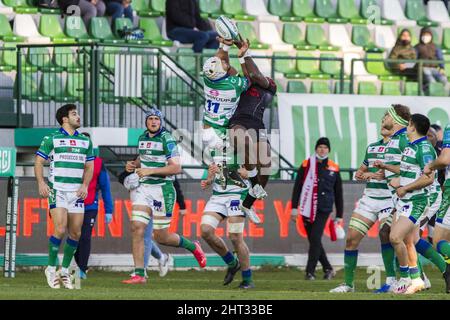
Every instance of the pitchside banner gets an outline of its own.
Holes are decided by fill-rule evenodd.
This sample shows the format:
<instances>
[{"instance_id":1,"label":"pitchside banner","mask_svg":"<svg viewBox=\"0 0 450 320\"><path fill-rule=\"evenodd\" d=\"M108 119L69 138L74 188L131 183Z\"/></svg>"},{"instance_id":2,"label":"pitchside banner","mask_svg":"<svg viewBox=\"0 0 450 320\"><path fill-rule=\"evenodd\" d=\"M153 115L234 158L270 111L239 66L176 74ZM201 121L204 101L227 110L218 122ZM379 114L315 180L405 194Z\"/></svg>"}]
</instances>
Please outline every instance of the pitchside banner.
<instances>
[{"instance_id":1,"label":"pitchside banner","mask_svg":"<svg viewBox=\"0 0 450 320\"><path fill-rule=\"evenodd\" d=\"M358 168L363 160L366 146L370 143L375 142L379 137L381 119L388 107L394 104L402 104L410 107L413 113L422 113L430 118L431 123L437 123L444 127L449 122L450 108L450 99L437 97L393 96L332 95L312 94L291 94L279 93L278 98L278 103L280 138L283 142L280 146L280 153L297 166L314 151L315 143L319 137L324 136L329 137L331 144L331 159L335 160L342 168Z\"/></svg>"},{"instance_id":2,"label":"pitchside banner","mask_svg":"<svg viewBox=\"0 0 450 320\"><path fill-rule=\"evenodd\" d=\"M246 222L245 237L252 253L271 254L306 254L308 246L305 229L300 219L296 224L290 220L291 207L290 200L294 181L271 181L267 188L269 195L268 199L264 201L258 201L255 205L258 214L264 222L259 226ZM30 178L22 178L20 182L19 197L19 213L17 227L17 253L47 253L48 247L48 237L52 234L53 225L48 213L47 200L39 197L36 181ZM112 192L114 200L114 218L110 225L105 225L103 203L100 204L100 209L96 225L93 231L93 253L112 254L131 254L130 222L131 206L127 190L117 182L112 182ZM200 225L202 213L210 192L203 192L200 187L200 181L184 180L179 181L186 198L187 215L179 216L178 206L175 209L170 229L192 239L200 239ZM360 196L363 190L363 185L358 183L344 183L345 204L345 220L347 224L356 201ZM361 252L370 253L379 252L378 223L370 231L367 239L363 240ZM332 243L329 238L329 230L327 224L324 237L324 246L329 253L342 253L344 249L344 239ZM5 200L0 201L0 237L5 238ZM5 199L6 180L0 179L0 198ZM222 237L226 232L226 227L222 223L216 232ZM182 249L163 248L169 252L176 253L186 253ZM207 252L212 252L206 244L202 242ZM0 245L2 251L4 245Z\"/></svg>"}]
</instances>

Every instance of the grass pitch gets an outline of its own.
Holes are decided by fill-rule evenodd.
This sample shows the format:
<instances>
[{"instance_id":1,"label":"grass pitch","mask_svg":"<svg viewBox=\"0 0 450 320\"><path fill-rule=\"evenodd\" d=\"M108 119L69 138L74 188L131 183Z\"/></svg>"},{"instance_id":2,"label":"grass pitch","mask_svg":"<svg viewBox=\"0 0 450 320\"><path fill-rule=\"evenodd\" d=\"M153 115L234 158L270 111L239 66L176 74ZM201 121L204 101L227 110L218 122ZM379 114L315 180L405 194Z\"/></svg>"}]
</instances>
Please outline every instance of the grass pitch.
<instances>
[{"instance_id":1,"label":"grass pitch","mask_svg":"<svg viewBox=\"0 0 450 320\"><path fill-rule=\"evenodd\" d=\"M335 300L339 299L358 300L379 300L410 299L437 300L450 299L450 294L445 294L443 277L436 269L426 268L426 272L432 283L432 289L411 296L384 294L380 295L374 294L366 287L366 280L369 276L363 268L357 270L355 286L358 292L350 294L332 294L327 292L332 288L343 282L343 270L338 272L336 278L330 281L321 280L322 272L317 272L318 281L304 281L304 272L291 268L263 268L254 272L255 289L246 291L236 289L240 281L240 274L237 274L233 283L226 287L222 285L224 271L170 271L166 277L160 278L156 272L150 272L147 285L125 285L120 281L128 278L128 274L121 272L93 271L88 273L88 280L81 280L81 290L51 289L47 286L43 270L25 271L19 271L14 279L0 278L0 299L55 299L74 300L83 299L94 300L111 299L115 300L138 299L157 299L194 300L199 299L210 300L255 299L262 300L266 299Z\"/></svg>"}]
</instances>

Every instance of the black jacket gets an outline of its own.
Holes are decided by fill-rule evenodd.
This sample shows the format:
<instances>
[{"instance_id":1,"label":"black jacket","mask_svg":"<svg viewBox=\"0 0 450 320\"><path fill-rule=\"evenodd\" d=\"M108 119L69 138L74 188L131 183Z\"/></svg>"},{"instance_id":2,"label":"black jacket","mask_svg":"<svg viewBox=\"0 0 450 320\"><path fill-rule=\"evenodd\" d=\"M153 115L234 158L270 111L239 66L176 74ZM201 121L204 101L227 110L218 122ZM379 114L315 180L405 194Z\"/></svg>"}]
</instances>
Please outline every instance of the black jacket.
<instances>
[{"instance_id":1,"label":"black jacket","mask_svg":"<svg viewBox=\"0 0 450 320\"><path fill-rule=\"evenodd\" d=\"M321 162L317 161L318 171L318 192L317 213L329 213L333 211L333 205L335 202L336 208L336 218L343 218L343 194L342 181L339 170L339 166L331 160L327 159ZM291 204L292 202L292 208L296 208L299 204L299 200L303 186L304 176L309 165L306 159L299 168L297 174L292 195Z\"/></svg>"},{"instance_id":2,"label":"black jacket","mask_svg":"<svg viewBox=\"0 0 450 320\"><path fill-rule=\"evenodd\" d=\"M65 14L71 14L71 12L67 12L67 8L72 5L78 6L77 5L79 4L79 0L57 0L57 1L59 8L61 8L63 16Z\"/></svg>"},{"instance_id":3,"label":"black jacket","mask_svg":"<svg viewBox=\"0 0 450 320\"><path fill-rule=\"evenodd\" d=\"M202 31L207 31L211 30L211 26L208 21L201 18L198 0L166 0L166 31L168 32L173 29L177 27L182 27L192 29L196 28Z\"/></svg>"}]
</instances>

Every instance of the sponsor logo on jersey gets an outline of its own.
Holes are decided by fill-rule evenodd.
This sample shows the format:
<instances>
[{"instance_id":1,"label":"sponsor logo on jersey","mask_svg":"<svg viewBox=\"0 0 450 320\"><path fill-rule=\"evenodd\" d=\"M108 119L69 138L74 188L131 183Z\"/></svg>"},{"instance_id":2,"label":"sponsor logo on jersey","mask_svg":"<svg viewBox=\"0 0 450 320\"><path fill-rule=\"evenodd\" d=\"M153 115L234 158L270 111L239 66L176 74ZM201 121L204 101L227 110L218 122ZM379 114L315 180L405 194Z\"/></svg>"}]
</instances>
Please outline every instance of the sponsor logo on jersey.
<instances>
[{"instance_id":1,"label":"sponsor logo on jersey","mask_svg":"<svg viewBox=\"0 0 450 320\"><path fill-rule=\"evenodd\" d=\"M220 95L218 94L220 94L218 90L215 89L211 89L209 92L211 95L216 97Z\"/></svg>"},{"instance_id":2,"label":"sponsor logo on jersey","mask_svg":"<svg viewBox=\"0 0 450 320\"><path fill-rule=\"evenodd\" d=\"M60 146L65 146L66 145L65 140L60 140L59 142Z\"/></svg>"},{"instance_id":3,"label":"sponsor logo on jersey","mask_svg":"<svg viewBox=\"0 0 450 320\"><path fill-rule=\"evenodd\" d=\"M70 145L72 146L76 146L76 141L74 140L70 140Z\"/></svg>"}]
</instances>

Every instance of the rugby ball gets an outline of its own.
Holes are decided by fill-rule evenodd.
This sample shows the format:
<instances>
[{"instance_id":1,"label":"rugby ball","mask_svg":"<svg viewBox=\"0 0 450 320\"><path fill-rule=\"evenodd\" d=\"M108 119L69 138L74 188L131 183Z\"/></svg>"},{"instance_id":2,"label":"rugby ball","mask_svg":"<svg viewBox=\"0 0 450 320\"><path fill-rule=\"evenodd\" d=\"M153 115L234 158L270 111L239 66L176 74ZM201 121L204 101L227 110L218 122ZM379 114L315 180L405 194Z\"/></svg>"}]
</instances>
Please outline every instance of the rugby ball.
<instances>
[{"instance_id":1,"label":"rugby ball","mask_svg":"<svg viewBox=\"0 0 450 320\"><path fill-rule=\"evenodd\" d=\"M216 19L215 24L216 30L220 37L224 38L226 40L237 40L239 32L237 27L235 23L229 18L225 16L220 16L220 17Z\"/></svg>"}]
</instances>

